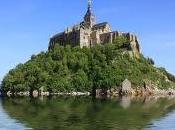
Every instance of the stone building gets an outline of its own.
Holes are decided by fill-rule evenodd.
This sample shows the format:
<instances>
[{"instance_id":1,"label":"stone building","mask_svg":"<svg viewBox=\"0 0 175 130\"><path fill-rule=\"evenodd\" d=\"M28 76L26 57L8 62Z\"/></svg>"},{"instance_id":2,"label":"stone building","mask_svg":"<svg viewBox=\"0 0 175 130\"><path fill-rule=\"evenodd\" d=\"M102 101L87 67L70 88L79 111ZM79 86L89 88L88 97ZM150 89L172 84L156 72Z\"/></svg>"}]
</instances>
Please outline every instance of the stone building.
<instances>
[{"instance_id":1,"label":"stone building","mask_svg":"<svg viewBox=\"0 0 175 130\"><path fill-rule=\"evenodd\" d=\"M63 32L59 33L55 35L50 38L49 46L49 50L54 48L55 44L65 45L78 46L82 47L87 46L85 47L90 47L94 45L99 44L111 43L119 36L123 36L127 38L130 42L130 47L132 51L136 55L138 55L140 52L140 48L137 36L133 34L116 31L112 31L110 26L107 22L99 23L97 25L96 21L94 13L93 15L92 6L92 0L88 0L88 8L83 20L80 24L76 25L75 24L72 28L68 28Z\"/></svg>"},{"instance_id":2,"label":"stone building","mask_svg":"<svg viewBox=\"0 0 175 130\"><path fill-rule=\"evenodd\" d=\"M125 95L132 94L133 91L131 82L127 79L125 79L122 83L122 85L119 93L121 94L119 95Z\"/></svg>"},{"instance_id":3,"label":"stone building","mask_svg":"<svg viewBox=\"0 0 175 130\"><path fill-rule=\"evenodd\" d=\"M122 83L122 91L124 92L131 91L132 90L132 86L131 82L127 79L125 79Z\"/></svg>"}]
</instances>

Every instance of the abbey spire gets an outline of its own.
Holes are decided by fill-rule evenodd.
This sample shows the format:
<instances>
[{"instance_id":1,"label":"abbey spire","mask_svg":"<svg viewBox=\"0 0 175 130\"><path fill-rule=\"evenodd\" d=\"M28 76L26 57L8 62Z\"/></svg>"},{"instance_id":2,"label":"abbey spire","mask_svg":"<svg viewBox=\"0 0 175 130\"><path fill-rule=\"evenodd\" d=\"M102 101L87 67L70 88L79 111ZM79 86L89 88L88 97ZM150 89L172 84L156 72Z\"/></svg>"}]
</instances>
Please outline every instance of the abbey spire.
<instances>
[{"instance_id":1,"label":"abbey spire","mask_svg":"<svg viewBox=\"0 0 175 130\"><path fill-rule=\"evenodd\" d=\"M92 8L92 0L88 0L88 10L91 10Z\"/></svg>"},{"instance_id":2,"label":"abbey spire","mask_svg":"<svg viewBox=\"0 0 175 130\"><path fill-rule=\"evenodd\" d=\"M91 28L94 24L95 26L96 21L95 23L95 16L92 11L92 0L88 0L88 8L86 13L84 17L84 22L86 26L86 27Z\"/></svg>"}]
</instances>

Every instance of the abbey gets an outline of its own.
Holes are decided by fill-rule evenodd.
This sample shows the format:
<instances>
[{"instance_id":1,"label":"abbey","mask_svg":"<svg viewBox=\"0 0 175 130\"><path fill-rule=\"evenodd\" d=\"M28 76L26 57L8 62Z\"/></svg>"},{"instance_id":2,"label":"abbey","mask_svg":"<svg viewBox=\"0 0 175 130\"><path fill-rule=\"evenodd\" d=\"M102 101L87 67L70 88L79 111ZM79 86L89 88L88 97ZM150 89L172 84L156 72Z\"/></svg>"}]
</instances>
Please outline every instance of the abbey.
<instances>
[{"instance_id":1,"label":"abbey","mask_svg":"<svg viewBox=\"0 0 175 130\"><path fill-rule=\"evenodd\" d=\"M80 24L76 25L75 24L72 28L68 28L63 32L59 33L55 35L50 38L49 46L49 50L54 48L55 44L65 45L78 46L82 47L87 46L85 47L90 47L94 45L99 44L112 43L117 37L122 36L126 37L130 42L130 47L134 53L135 55L140 53L140 48L137 36L133 34L129 33L122 32L116 31L112 31L110 26L107 22L99 23L97 25L95 16L92 11L92 0L88 0L88 8L83 20Z\"/></svg>"}]
</instances>

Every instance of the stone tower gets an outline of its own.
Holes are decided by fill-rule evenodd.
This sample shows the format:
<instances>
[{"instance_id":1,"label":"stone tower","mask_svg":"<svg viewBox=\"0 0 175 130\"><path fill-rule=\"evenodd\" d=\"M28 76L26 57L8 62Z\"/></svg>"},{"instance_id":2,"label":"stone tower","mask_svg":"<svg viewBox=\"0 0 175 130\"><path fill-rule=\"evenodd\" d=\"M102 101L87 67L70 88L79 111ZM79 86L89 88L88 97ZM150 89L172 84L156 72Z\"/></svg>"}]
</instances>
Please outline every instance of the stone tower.
<instances>
[{"instance_id":1,"label":"stone tower","mask_svg":"<svg viewBox=\"0 0 175 130\"><path fill-rule=\"evenodd\" d=\"M92 0L88 0L88 9L84 17L84 23L87 28L92 28L96 23L95 16L92 11Z\"/></svg>"}]
</instances>

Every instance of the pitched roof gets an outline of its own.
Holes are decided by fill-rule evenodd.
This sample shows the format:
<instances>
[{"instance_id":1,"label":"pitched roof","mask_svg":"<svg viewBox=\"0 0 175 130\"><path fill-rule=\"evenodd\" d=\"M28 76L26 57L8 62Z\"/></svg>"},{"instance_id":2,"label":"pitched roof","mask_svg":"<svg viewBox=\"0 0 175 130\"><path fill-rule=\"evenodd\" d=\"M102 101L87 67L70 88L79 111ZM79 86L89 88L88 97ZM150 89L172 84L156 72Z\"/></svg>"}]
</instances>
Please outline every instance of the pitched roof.
<instances>
[{"instance_id":1,"label":"pitched roof","mask_svg":"<svg viewBox=\"0 0 175 130\"><path fill-rule=\"evenodd\" d=\"M96 24L92 27L95 28L102 27L107 25L108 23L107 22L103 22L103 23Z\"/></svg>"}]
</instances>

